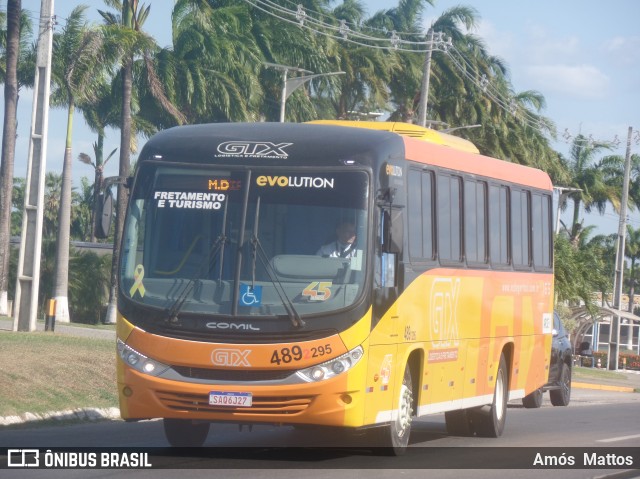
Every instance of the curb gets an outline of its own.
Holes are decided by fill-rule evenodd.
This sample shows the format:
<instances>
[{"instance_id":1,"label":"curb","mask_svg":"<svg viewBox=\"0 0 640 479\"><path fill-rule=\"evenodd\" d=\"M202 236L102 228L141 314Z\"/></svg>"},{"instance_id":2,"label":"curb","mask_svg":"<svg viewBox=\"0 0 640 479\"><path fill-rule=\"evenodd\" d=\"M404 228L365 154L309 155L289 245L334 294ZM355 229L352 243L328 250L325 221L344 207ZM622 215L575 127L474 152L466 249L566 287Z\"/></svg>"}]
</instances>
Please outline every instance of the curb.
<instances>
[{"instance_id":1,"label":"curb","mask_svg":"<svg viewBox=\"0 0 640 479\"><path fill-rule=\"evenodd\" d=\"M20 415L0 417L0 426L6 426L46 420L67 421L95 421L108 419L109 420L120 419L120 409L113 407L111 408L80 408L72 410L68 410L55 412L48 412L36 414L28 412Z\"/></svg>"},{"instance_id":2,"label":"curb","mask_svg":"<svg viewBox=\"0 0 640 479\"><path fill-rule=\"evenodd\" d=\"M571 383L572 388L601 390L605 391L624 392L631 393L635 392L635 389L631 387L616 386L606 385L587 383L575 382Z\"/></svg>"}]
</instances>

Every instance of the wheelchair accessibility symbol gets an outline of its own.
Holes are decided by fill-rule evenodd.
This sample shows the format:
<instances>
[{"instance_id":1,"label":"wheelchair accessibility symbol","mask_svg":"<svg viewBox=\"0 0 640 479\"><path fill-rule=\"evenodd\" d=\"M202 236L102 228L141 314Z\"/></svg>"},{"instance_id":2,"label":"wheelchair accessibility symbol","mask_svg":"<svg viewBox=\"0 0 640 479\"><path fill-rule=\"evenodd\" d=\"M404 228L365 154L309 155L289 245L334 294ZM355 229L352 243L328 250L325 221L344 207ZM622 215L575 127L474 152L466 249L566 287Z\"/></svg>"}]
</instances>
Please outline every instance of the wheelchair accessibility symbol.
<instances>
[{"instance_id":1,"label":"wheelchair accessibility symbol","mask_svg":"<svg viewBox=\"0 0 640 479\"><path fill-rule=\"evenodd\" d=\"M262 296L262 286L253 286L246 284L240 284L240 291L239 304L242 306L258 306L261 304Z\"/></svg>"}]
</instances>

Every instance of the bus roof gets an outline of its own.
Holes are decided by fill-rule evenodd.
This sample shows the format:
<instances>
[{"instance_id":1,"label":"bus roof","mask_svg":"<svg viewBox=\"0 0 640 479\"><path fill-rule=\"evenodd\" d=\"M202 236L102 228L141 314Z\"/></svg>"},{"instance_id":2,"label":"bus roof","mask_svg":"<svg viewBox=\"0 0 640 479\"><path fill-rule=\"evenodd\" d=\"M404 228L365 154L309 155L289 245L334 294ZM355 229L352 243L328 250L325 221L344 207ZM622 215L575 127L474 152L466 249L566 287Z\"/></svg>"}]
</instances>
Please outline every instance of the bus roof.
<instances>
[{"instance_id":1,"label":"bus roof","mask_svg":"<svg viewBox=\"0 0 640 479\"><path fill-rule=\"evenodd\" d=\"M541 170L497 159L479 154L479 150L469 141L458 137L408 123L394 122L319 120L308 123L332 125L386 131L396 133L402 136L405 144L405 153L408 160L502 180L547 190L552 190L552 184L548 175Z\"/></svg>"},{"instance_id":2,"label":"bus roof","mask_svg":"<svg viewBox=\"0 0 640 479\"><path fill-rule=\"evenodd\" d=\"M515 163L505 161L478 154L471 154L452 148L445 148L431 143L404 137L406 159L408 160L483 176L546 190L553 190L553 185L547 173L541 170Z\"/></svg>"},{"instance_id":3,"label":"bus roof","mask_svg":"<svg viewBox=\"0 0 640 479\"><path fill-rule=\"evenodd\" d=\"M402 155L404 146L401 137L396 134L363 129L352 130L336 126L289 123L215 123L180 126L161 131L148 140L139 156L140 161L155 160L212 164L228 162L235 151L247 165L279 165L290 156L298 158L298 164L308 166L333 164L338 165L342 159L356 159L364 164L369 164L374 156L388 154ZM264 145L261 150L271 150L275 154L242 154L242 144Z\"/></svg>"},{"instance_id":4,"label":"bus roof","mask_svg":"<svg viewBox=\"0 0 640 479\"><path fill-rule=\"evenodd\" d=\"M263 142L274 147L282 147L283 151L300 159L300 165L314 165L327 164L327 159L334 158L336 166L341 159L354 159L368 165L376 157L381 159L400 156L404 145L404 157L408 160L525 185L546 190L552 190L552 184L547 174L539 170L481 155L471 150L469 141L416 126L399 123L368 122L318 121L313 124L277 123L233 123L205 124L175 127L158 133L148 140L140 155L140 160L189 161L200 163L218 163L227 161L223 156L216 159L217 149L224 143ZM260 156L245 156L244 161L249 165L281 165L286 156ZM416 132L415 136L401 135L400 131L412 131Z\"/></svg>"},{"instance_id":5,"label":"bus roof","mask_svg":"<svg viewBox=\"0 0 640 479\"><path fill-rule=\"evenodd\" d=\"M334 125L392 132L404 136L414 138L436 144L450 147L471 153L479 153L479 151L473 143L465 139L413 124L398 122L357 121L326 120L315 120L307 123Z\"/></svg>"}]
</instances>

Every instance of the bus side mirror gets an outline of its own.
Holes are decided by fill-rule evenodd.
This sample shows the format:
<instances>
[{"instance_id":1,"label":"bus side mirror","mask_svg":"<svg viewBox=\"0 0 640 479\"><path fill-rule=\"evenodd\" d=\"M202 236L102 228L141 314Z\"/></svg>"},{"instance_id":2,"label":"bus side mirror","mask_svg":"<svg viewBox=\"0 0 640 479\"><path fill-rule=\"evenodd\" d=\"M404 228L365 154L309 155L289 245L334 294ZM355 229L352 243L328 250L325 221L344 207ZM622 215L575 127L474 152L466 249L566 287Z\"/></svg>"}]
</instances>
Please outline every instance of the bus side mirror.
<instances>
[{"instance_id":1,"label":"bus side mirror","mask_svg":"<svg viewBox=\"0 0 640 479\"><path fill-rule=\"evenodd\" d=\"M100 239L106 239L109 235L113 216L114 206L114 202L112 193L110 187L103 192L100 193L98 200L97 218L95 230L95 236Z\"/></svg>"},{"instance_id":2,"label":"bus side mirror","mask_svg":"<svg viewBox=\"0 0 640 479\"><path fill-rule=\"evenodd\" d=\"M404 230L402 210L397 208L391 208L388 210L383 210L382 219L382 252L386 253L399 254L402 250Z\"/></svg>"}]
</instances>

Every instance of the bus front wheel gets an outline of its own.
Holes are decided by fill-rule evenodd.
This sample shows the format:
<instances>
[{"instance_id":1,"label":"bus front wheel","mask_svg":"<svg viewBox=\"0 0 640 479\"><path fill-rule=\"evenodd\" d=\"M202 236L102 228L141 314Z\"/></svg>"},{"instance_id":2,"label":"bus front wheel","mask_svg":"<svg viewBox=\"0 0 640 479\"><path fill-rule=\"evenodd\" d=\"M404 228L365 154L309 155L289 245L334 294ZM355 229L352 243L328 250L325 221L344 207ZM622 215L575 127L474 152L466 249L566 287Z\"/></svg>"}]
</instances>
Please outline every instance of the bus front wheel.
<instances>
[{"instance_id":1,"label":"bus front wheel","mask_svg":"<svg viewBox=\"0 0 640 479\"><path fill-rule=\"evenodd\" d=\"M386 455L404 455L408 446L413 415L413 382L410 368L407 364L404 374L402 383L398 397L396 418L387 426L382 428L377 432L380 434L378 443L380 447L376 451Z\"/></svg>"},{"instance_id":2,"label":"bus front wheel","mask_svg":"<svg viewBox=\"0 0 640 479\"><path fill-rule=\"evenodd\" d=\"M497 372L493 398L493 401L490 407L485 406L474 412L474 423L477 436L498 438L503 432L506 420L508 392L509 389L508 380L507 364L503 353L500 360Z\"/></svg>"},{"instance_id":3,"label":"bus front wheel","mask_svg":"<svg viewBox=\"0 0 640 479\"><path fill-rule=\"evenodd\" d=\"M210 427L210 423L195 422L190 420L166 418L163 420L165 436L172 447L200 447L206 442Z\"/></svg>"}]
</instances>

